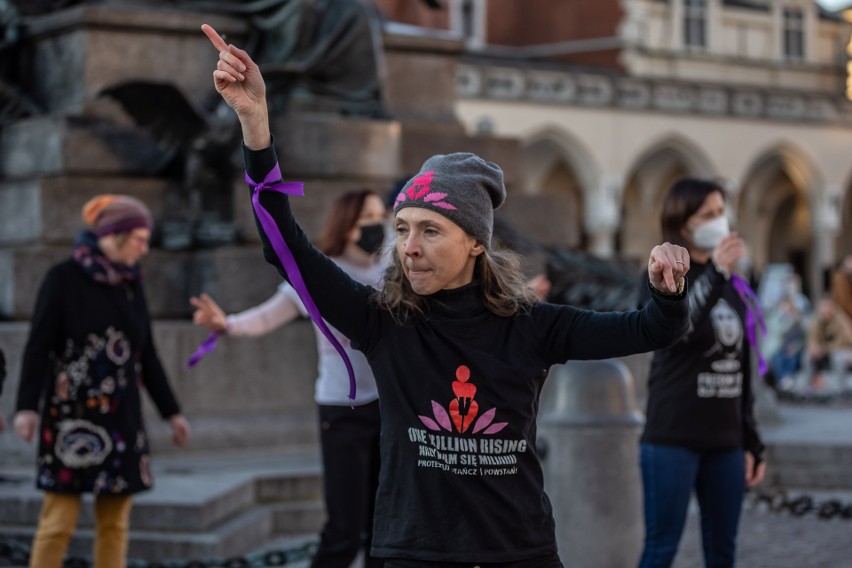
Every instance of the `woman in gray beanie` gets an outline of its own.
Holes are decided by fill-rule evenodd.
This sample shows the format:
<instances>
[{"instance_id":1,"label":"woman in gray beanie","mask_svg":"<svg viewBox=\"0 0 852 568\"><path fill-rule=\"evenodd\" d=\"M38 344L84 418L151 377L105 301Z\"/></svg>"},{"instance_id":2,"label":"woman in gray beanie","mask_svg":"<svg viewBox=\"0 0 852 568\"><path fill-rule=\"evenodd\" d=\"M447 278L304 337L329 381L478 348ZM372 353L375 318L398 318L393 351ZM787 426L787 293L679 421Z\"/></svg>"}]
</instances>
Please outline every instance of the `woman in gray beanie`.
<instances>
[{"instance_id":1,"label":"woman in gray beanie","mask_svg":"<svg viewBox=\"0 0 852 568\"><path fill-rule=\"evenodd\" d=\"M538 398L550 366L571 359L598 359L649 351L675 343L686 330L688 312L683 276L690 266L686 249L666 243L651 250L648 273L652 300L641 312L601 313L536 302L519 269L517 257L491 247L493 212L506 199L501 168L472 154L451 154L431 157L401 191L395 204L396 254L379 291L354 281L312 245L293 218L287 194L299 194L301 186L282 181L270 132L263 77L247 53L225 42L206 24L202 28L220 54L213 76L217 91L236 112L242 126L246 172L266 259L318 308L315 321L321 316L350 339L353 346L365 354L376 377L382 419L380 480L375 506L372 554L391 568L471 567L554 568L562 566L557 553L554 522L535 445Z\"/></svg>"}]
</instances>

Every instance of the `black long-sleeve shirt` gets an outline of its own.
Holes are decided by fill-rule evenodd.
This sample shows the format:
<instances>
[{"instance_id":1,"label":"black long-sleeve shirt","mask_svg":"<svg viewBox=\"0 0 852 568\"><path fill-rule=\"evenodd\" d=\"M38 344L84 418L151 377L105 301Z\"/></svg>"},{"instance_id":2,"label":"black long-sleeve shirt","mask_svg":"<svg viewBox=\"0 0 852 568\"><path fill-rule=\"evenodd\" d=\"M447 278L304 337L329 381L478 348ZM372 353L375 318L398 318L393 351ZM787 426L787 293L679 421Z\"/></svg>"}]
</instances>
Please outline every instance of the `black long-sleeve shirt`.
<instances>
[{"instance_id":1,"label":"black long-sleeve shirt","mask_svg":"<svg viewBox=\"0 0 852 568\"><path fill-rule=\"evenodd\" d=\"M752 374L750 346L746 338L744 319L745 306L729 281L710 263L705 265L693 261L687 276L692 284L689 291L690 319L688 332L677 344L655 352L650 372L646 422L642 442L682 446L700 450L745 448L758 458L762 456L763 449L753 412Z\"/></svg>"},{"instance_id":2,"label":"black long-sleeve shirt","mask_svg":"<svg viewBox=\"0 0 852 568\"><path fill-rule=\"evenodd\" d=\"M143 287L139 279L124 285L112 286L94 281L74 259L67 259L49 270L40 288L22 361L16 410L41 410L39 437L37 486L42 489L62 493L98 493L131 494L148 489L152 484L149 462L149 450L142 417L140 389L143 385L164 418L180 413L180 408L168 381L154 345Z\"/></svg>"},{"instance_id":3,"label":"black long-sleeve shirt","mask_svg":"<svg viewBox=\"0 0 852 568\"><path fill-rule=\"evenodd\" d=\"M370 301L373 289L356 282L312 246L294 220L286 195L263 191L259 202L270 212L294 256L312 296L326 320L345 335L367 356L376 377L382 418L380 483L376 499L372 552L374 556L405 558L436 562L511 562L556 552L555 531L550 502L544 493L542 471L535 447L538 398L550 366L572 359L599 359L658 349L676 341L686 329L687 301L656 295L644 310L626 313L601 313L564 306L537 304L527 313L502 318L486 310L478 283L428 296L426 317L412 317L402 323ZM274 167L276 156L271 148L257 152L246 151L247 172L252 179L261 180ZM265 258L287 276L261 229Z\"/></svg>"}]
</instances>

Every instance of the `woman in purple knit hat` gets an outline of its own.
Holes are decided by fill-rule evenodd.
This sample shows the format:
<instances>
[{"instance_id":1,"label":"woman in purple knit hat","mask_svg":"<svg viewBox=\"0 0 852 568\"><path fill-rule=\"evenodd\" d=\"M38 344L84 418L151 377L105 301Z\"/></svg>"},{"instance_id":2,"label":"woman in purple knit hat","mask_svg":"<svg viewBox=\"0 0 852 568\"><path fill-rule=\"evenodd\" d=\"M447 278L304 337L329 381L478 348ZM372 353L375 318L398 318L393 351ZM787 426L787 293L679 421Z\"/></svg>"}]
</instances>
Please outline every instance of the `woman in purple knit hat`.
<instances>
[{"instance_id":1,"label":"woman in purple knit hat","mask_svg":"<svg viewBox=\"0 0 852 568\"><path fill-rule=\"evenodd\" d=\"M25 442L38 441L37 487L46 492L32 549L30 566L36 568L60 568L76 523L83 493L94 493L96 530L94 545L95 568L121 568L125 566L132 495L152 487L148 439L142 423L140 385L145 387L163 418L169 420L175 444L184 445L191 433L155 350L138 261L146 254L153 224L149 210L140 200L124 195L98 195L83 207L83 219L88 227L76 238L71 257L50 268L39 291L23 359L14 429Z\"/></svg>"}]
</instances>

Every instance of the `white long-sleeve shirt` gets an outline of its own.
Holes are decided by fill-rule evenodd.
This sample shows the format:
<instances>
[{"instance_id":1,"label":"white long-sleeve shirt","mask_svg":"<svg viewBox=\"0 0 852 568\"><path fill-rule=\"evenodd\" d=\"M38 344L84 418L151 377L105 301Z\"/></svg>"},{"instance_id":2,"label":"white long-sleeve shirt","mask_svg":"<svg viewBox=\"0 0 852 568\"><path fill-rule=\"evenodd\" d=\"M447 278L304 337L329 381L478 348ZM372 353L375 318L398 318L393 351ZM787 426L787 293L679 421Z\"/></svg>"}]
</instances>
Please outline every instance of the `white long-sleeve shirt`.
<instances>
[{"instance_id":1,"label":"white long-sleeve shirt","mask_svg":"<svg viewBox=\"0 0 852 568\"><path fill-rule=\"evenodd\" d=\"M227 316L227 333L234 336L253 337L266 334L300 316L307 317L308 313L296 292L289 283L283 282L275 294L262 304L239 313ZM322 405L342 406L349 405L349 379L344 362L334 347L314 325L318 349L318 374L315 385L315 402ZM367 404L379 398L372 371L364 355L351 347L349 340L333 327L328 326L344 348L352 363L356 380L356 394L355 405ZM354 279L362 283L375 286L380 281L384 268L381 264L365 269L337 257L334 262Z\"/></svg>"}]
</instances>

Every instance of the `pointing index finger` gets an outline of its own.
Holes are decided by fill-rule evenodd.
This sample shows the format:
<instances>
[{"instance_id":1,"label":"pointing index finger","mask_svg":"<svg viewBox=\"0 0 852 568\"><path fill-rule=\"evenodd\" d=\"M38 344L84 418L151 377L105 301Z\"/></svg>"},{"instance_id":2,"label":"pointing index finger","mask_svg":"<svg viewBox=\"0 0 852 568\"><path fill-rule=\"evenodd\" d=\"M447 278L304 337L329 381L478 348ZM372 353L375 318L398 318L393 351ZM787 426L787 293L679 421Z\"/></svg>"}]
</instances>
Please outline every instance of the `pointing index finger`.
<instances>
[{"instance_id":1,"label":"pointing index finger","mask_svg":"<svg viewBox=\"0 0 852 568\"><path fill-rule=\"evenodd\" d=\"M215 30L209 24L204 24L200 27L205 34L210 40L214 46L219 52L228 51L229 49L227 44Z\"/></svg>"}]
</instances>

